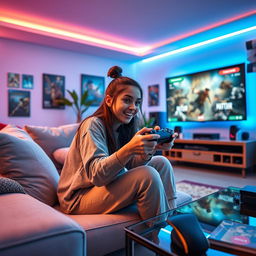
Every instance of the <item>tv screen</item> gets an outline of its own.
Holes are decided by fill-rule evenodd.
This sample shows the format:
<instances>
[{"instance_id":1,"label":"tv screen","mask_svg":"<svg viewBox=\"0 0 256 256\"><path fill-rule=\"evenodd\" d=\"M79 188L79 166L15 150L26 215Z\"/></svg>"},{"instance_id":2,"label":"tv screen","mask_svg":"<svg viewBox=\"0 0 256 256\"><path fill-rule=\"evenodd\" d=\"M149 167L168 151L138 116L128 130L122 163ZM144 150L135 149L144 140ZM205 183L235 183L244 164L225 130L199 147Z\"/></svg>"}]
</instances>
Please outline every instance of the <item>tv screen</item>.
<instances>
[{"instance_id":1,"label":"tv screen","mask_svg":"<svg viewBox=\"0 0 256 256\"><path fill-rule=\"evenodd\" d=\"M182 121L235 121L246 120L246 104L245 81L245 64L239 64L237 65L229 66L205 71L196 73L167 78L166 79L167 114L167 122Z\"/></svg>"}]
</instances>

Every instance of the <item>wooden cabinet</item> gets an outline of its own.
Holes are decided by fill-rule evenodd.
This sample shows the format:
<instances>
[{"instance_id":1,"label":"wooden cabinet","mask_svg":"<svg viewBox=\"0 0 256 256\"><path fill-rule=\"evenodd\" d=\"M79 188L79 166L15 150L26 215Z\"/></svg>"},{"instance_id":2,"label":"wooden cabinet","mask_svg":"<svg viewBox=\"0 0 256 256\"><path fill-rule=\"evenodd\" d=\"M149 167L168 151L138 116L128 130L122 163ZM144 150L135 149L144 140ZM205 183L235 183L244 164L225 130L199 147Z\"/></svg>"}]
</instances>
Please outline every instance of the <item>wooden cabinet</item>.
<instances>
[{"instance_id":1,"label":"wooden cabinet","mask_svg":"<svg viewBox=\"0 0 256 256\"><path fill-rule=\"evenodd\" d=\"M240 168L242 171L242 176L245 177L246 173L246 169L252 167L256 164L256 141L252 140L248 141L210 140L194 140L176 139L174 146L170 151L163 151L163 155L167 157L168 159L178 161L189 162L212 165L233 167L236 168Z\"/></svg>"}]
</instances>

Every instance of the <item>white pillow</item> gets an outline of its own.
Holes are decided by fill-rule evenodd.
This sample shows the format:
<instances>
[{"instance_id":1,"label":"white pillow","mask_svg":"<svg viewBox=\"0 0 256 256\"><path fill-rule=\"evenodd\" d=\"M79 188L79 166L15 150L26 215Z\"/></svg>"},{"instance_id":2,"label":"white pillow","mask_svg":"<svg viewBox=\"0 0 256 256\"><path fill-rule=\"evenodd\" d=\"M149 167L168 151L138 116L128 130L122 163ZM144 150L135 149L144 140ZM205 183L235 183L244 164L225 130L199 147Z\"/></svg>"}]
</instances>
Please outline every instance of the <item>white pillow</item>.
<instances>
[{"instance_id":1,"label":"white pillow","mask_svg":"<svg viewBox=\"0 0 256 256\"><path fill-rule=\"evenodd\" d=\"M53 154L54 159L59 163L63 165L64 163L69 150L69 147L63 147L65 148L60 148L54 151Z\"/></svg>"}]
</instances>

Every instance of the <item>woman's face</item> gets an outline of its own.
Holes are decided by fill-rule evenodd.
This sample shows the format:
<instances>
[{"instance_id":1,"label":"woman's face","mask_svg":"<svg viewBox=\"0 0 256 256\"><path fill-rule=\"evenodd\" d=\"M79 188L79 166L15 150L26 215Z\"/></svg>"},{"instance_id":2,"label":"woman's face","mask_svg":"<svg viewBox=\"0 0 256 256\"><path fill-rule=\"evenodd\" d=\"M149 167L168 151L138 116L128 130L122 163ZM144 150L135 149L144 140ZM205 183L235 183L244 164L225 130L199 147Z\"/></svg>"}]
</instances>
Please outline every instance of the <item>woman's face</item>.
<instances>
[{"instance_id":1,"label":"woman's face","mask_svg":"<svg viewBox=\"0 0 256 256\"><path fill-rule=\"evenodd\" d=\"M133 86L126 86L125 90L120 93L117 97L115 102L113 102L113 98L112 98L108 95L106 98L106 102L107 104L111 109L116 119L116 124L128 124L132 119L138 112L142 101L141 96L140 90L137 87Z\"/></svg>"}]
</instances>

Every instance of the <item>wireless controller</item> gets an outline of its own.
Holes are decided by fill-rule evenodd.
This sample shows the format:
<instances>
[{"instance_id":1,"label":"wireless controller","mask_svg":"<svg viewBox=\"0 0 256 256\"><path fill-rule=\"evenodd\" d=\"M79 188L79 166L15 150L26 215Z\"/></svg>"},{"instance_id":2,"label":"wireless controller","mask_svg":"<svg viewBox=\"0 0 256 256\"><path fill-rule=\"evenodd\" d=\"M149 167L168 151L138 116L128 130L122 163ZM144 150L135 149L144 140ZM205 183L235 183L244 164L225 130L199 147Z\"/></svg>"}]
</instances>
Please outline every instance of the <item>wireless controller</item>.
<instances>
[{"instance_id":1,"label":"wireless controller","mask_svg":"<svg viewBox=\"0 0 256 256\"><path fill-rule=\"evenodd\" d=\"M166 128L158 130L153 130L148 133L151 134L156 134L160 135L160 138L156 140L158 144L163 143L168 143L172 141L173 139L172 135L173 137L174 131L171 129Z\"/></svg>"}]
</instances>

